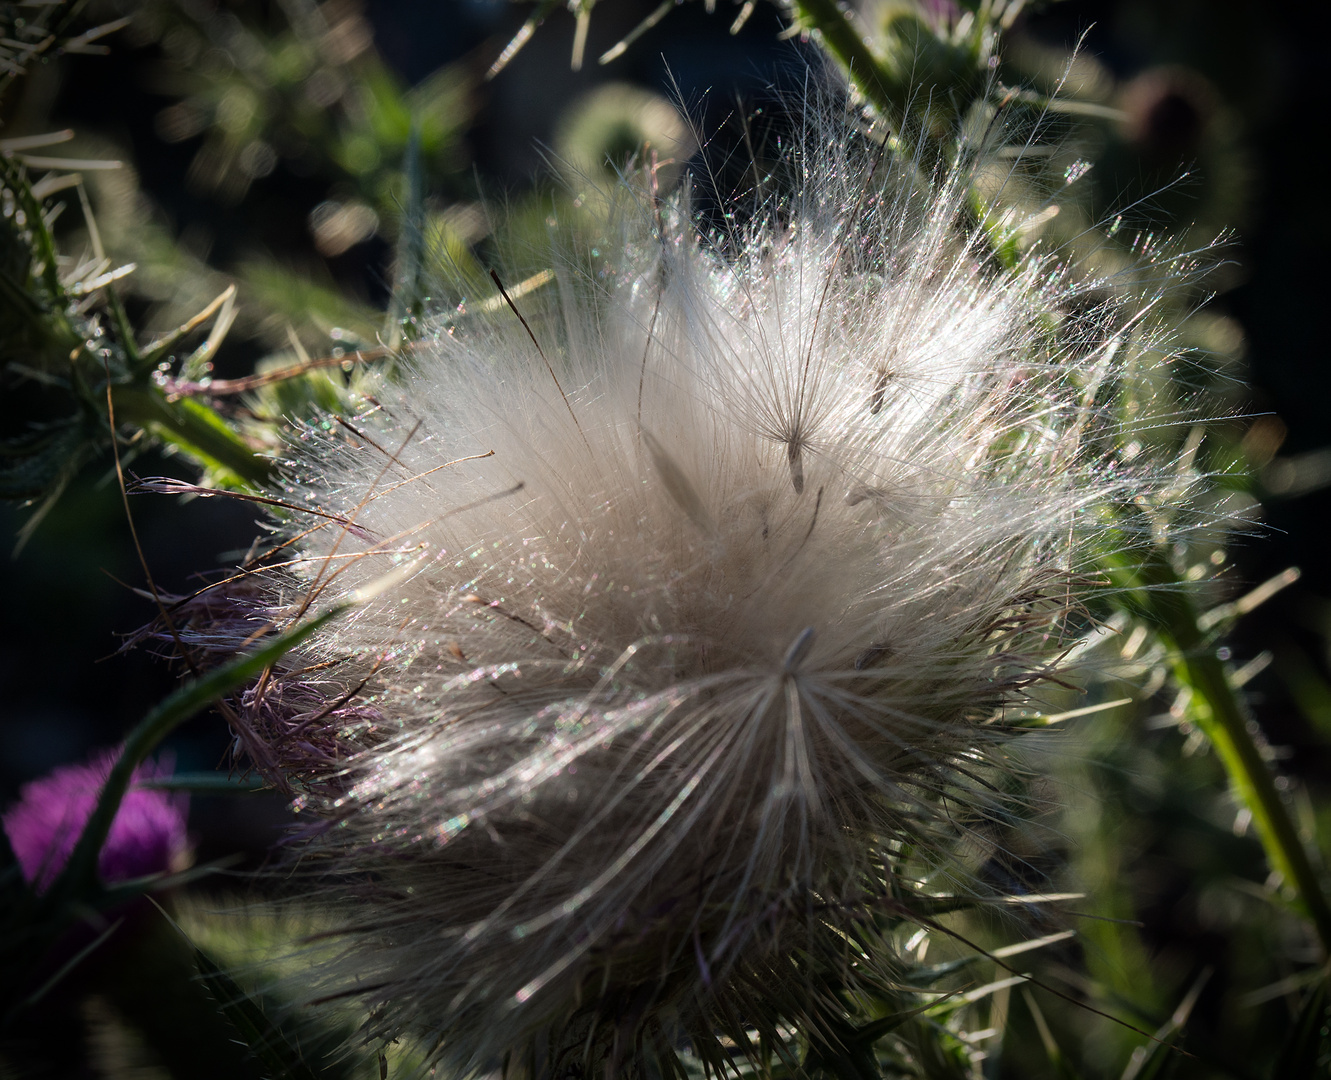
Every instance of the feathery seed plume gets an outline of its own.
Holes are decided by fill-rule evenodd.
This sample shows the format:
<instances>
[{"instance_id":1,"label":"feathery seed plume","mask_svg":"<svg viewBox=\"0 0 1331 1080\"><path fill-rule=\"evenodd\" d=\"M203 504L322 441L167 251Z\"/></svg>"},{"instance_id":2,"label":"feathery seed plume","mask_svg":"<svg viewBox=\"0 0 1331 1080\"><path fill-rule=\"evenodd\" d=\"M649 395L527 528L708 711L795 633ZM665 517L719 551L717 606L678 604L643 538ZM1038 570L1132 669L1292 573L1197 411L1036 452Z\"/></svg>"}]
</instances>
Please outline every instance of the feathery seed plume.
<instances>
[{"instance_id":1,"label":"feathery seed plume","mask_svg":"<svg viewBox=\"0 0 1331 1080\"><path fill-rule=\"evenodd\" d=\"M1006 269L970 195L988 148L974 145L933 177L856 130L793 148L784 164L799 180L792 194L753 193L751 219L713 233L695 222L686 195L661 201L646 178L629 178L616 195L619 233L593 256L575 240L556 240L538 288L507 288L445 320L401 384L385 384L360 418L302 434L284 498L310 510L286 519L282 566L242 600L259 622L290 623L310 604L364 589L397 566L405 575L246 693L236 734L258 765L321 821L306 850L350 898L344 962L325 971L321 994L358 997L370 1010L370 1037L416 1033L458 1075L494 1067L646 1069L644 1056L727 1031L736 1040L819 1014L818 979L852 991L880 961L857 946L883 905L910 893L905 861L939 863L931 887L961 886L943 856L968 818L988 806L984 770L1003 767L1004 713L1060 668L1095 543L1114 512L1164 488L1168 464L1129 450L1112 404L1154 346L1146 326L1153 299L1088 280L1035 249Z\"/></svg>"}]
</instances>

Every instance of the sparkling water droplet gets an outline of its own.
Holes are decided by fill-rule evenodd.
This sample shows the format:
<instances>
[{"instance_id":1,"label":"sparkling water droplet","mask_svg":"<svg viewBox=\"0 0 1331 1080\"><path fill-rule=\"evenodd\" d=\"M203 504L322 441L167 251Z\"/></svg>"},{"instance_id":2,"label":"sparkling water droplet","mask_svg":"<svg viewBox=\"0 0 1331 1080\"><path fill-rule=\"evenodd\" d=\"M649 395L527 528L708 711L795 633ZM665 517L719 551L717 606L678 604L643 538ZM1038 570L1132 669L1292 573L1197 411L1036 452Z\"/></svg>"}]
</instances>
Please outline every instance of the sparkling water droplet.
<instances>
[{"instance_id":1,"label":"sparkling water droplet","mask_svg":"<svg viewBox=\"0 0 1331 1080\"><path fill-rule=\"evenodd\" d=\"M1082 159L1078 159L1065 170L1064 176L1066 184L1071 184L1086 174L1091 169L1091 162Z\"/></svg>"}]
</instances>

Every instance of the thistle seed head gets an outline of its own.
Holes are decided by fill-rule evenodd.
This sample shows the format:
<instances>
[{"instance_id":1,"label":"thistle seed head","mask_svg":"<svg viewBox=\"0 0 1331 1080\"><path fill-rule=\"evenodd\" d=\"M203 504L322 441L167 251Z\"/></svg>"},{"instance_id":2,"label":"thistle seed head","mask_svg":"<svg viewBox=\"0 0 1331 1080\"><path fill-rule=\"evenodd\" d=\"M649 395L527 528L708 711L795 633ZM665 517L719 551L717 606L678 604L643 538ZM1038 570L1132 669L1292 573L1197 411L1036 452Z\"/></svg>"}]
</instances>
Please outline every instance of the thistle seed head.
<instances>
[{"instance_id":1,"label":"thistle seed head","mask_svg":"<svg viewBox=\"0 0 1331 1080\"><path fill-rule=\"evenodd\" d=\"M614 197L621 209L612 240L553 239L548 283L516 298L507 291L445 320L402 382L386 384L362 417L302 433L283 498L311 510L284 521L283 570L269 573L260 619L289 624L310 607L399 576L249 693L236 715L259 763L325 823L307 849L349 898L345 962L324 971L323 994L357 996L370 1008L372 1036L416 1032L461 1073L526 1061L533 1070L628 1065L643 1049L776 1024L772 1009L815 1016L816 979L851 989L877 962L845 945L914 886L905 865L932 864L930 889L959 887L946 856L971 807L986 805L985 768L1004 768L1001 716L1059 668L1095 544L1122 506L1160 490L1167 470L1148 453L1124 453L1115 399L1155 345L1146 324L1152 301L1033 253L1006 269L969 196L982 154L930 179L853 135L791 152L796 192L758 200L750 223L715 235L694 224L686 194L668 203L631 178Z\"/></svg>"}]
</instances>

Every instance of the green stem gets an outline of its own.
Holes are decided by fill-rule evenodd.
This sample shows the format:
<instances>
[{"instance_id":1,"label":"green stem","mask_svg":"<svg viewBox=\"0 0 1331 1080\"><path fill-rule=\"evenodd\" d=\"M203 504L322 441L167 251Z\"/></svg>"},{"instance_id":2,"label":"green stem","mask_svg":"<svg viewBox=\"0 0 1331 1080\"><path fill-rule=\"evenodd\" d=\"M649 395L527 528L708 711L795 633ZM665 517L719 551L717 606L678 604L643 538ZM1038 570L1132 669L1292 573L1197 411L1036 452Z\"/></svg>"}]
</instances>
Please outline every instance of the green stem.
<instances>
[{"instance_id":1,"label":"green stem","mask_svg":"<svg viewBox=\"0 0 1331 1080\"><path fill-rule=\"evenodd\" d=\"M264 647L210 672L181 688L152 710L129 734L65 868L46 896L56 905L87 896L95 885L98 857L135 771L158 744L178 725L235 688L253 679L343 611L346 605L339 605L293 630L274 639Z\"/></svg>"},{"instance_id":2,"label":"green stem","mask_svg":"<svg viewBox=\"0 0 1331 1080\"><path fill-rule=\"evenodd\" d=\"M1196 611L1184 582L1176 575L1163 553L1157 549L1139 564L1129 555L1112 555L1104 561L1116 585L1127 589L1135 606L1159 629L1174 653L1175 676L1192 691L1192 718L1211 742L1242 804L1248 809L1271 866L1298 892L1301 904L1313 923L1326 955L1331 953L1331 910L1307 850L1275 784L1275 779L1250 731L1247 711L1231 684L1223 664L1198 628Z\"/></svg>"},{"instance_id":3,"label":"green stem","mask_svg":"<svg viewBox=\"0 0 1331 1080\"><path fill-rule=\"evenodd\" d=\"M794 6L802 24L817 31L828 51L846 68L853 83L876 108L884 118L895 118L899 109L889 89L892 82L846 15L834 0L794 0Z\"/></svg>"},{"instance_id":4,"label":"green stem","mask_svg":"<svg viewBox=\"0 0 1331 1080\"><path fill-rule=\"evenodd\" d=\"M270 477L272 465L268 460L255 454L211 409L190 397L171 401L154 386L120 385L113 388L112 397L117 423L129 423L148 428L167 442L228 471L244 483L254 487L262 487Z\"/></svg>"}]
</instances>

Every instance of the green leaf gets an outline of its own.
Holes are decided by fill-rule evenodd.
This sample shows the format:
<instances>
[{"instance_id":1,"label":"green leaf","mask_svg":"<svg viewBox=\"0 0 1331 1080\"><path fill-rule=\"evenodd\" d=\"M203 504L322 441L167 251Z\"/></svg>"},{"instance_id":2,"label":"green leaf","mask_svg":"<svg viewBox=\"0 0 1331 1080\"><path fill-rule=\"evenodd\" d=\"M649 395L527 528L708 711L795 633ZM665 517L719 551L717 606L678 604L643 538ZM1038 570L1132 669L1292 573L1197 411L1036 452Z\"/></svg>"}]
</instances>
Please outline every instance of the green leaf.
<instances>
[{"instance_id":1,"label":"green leaf","mask_svg":"<svg viewBox=\"0 0 1331 1080\"><path fill-rule=\"evenodd\" d=\"M319 1080L320 1075L308 1065L280 1027L268 1017L257 1000L251 997L202 950L194 945L193 952L200 977L226 1017L231 1023L257 1061L262 1065L269 1080Z\"/></svg>"},{"instance_id":2,"label":"green leaf","mask_svg":"<svg viewBox=\"0 0 1331 1080\"><path fill-rule=\"evenodd\" d=\"M73 474L89 456L90 438L86 428L77 417L31 430L20 438L0 442L0 499L15 500L31 500L42 496Z\"/></svg>"},{"instance_id":3,"label":"green leaf","mask_svg":"<svg viewBox=\"0 0 1331 1080\"><path fill-rule=\"evenodd\" d=\"M1079 1080L1078 1074L1066 1057L1054 1036L1034 996L1029 989L1023 987L1021 993L1037 1029L1047 1060L1060 1080Z\"/></svg>"},{"instance_id":4,"label":"green leaf","mask_svg":"<svg viewBox=\"0 0 1331 1080\"><path fill-rule=\"evenodd\" d=\"M1208 967L1194 981L1169 1019L1156 1031L1154 1040L1136 1049L1122 1075L1122 1080L1161 1080L1171 1071L1174 1064L1181 1055L1176 1046L1179 1037L1204 987L1214 971Z\"/></svg>"},{"instance_id":5,"label":"green leaf","mask_svg":"<svg viewBox=\"0 0 1331 1080\"><path fill-rule=\"evenodd\" d=\"M1178 1028L1159 1040L1136 1049L1123 1075L1123 1080L1162 1080L1170 1072L1178 1056L1175 1045L1178 1034Z\"/></svg>"},{"instance_id":6,"label":"green leaf","mask_svg":"<svg viewBox=\"0 0 1331 1080\"><path fill-rule=\"evenodd\" d=\"M1272 1080L1300 1080L1326 1075L1325 1066L1319 1069L1319 1060L1327 1050L1328 1034L1328 986L1331 976L1320 980L1310 988L1269 1074Z\"/></svg>"}]
</instances>

